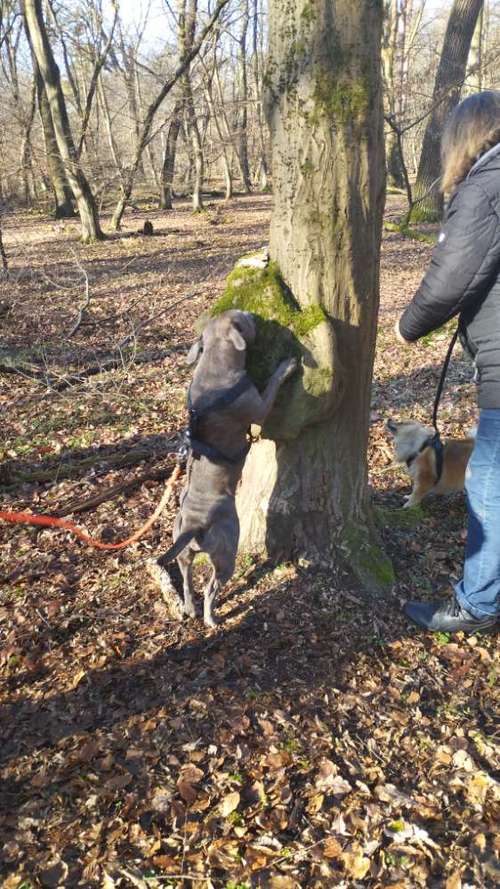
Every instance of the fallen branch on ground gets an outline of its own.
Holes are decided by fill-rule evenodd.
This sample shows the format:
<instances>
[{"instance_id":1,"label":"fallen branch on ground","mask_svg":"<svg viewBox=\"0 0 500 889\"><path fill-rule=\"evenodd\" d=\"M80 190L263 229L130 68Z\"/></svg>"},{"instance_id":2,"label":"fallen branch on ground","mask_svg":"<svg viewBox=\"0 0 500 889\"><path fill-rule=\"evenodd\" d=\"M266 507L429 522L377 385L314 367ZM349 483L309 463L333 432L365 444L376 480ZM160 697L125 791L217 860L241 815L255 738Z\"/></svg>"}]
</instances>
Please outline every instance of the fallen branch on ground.
<instances>
[{"instance_id":1,"label":"fallen branch on ground","mask_svg":"<svg viewBox=\"0 0 500 889\"><path fill-rule=\"evenodd\" d=\"M93 454L80 460L74 459L62 460L51 468L28 471L17 470L6 465L0 467L0 485L7 488L24 484L43 483L81 476L83 470L102 464L104 472L115 469L133 466L148 459L163 457L171 453L176 449L172 439L168 439L163 447L151 448L143 447L133 448L126 453L116 453L107 455Z\"/></svg>"},{"instance_id":2,"label":"fallen branch on ground","mask_svg":"<svg viewBox=\"0 0 500 889\"><path fill-rule=\"evenodd\" d=\"M59 518L72 514L80 513L91 510L104 502L114 499L121 494L126 492L130 493L135 489L141 486L147 481L154 481L159 482L168 478L173 470L171 465L160 470L149 471L136 477L109 487L105 489L100 493L89 498L78 498L68 502L65 506L57 510L51 510L51 515Z\"/></svg>"}]
</instances>

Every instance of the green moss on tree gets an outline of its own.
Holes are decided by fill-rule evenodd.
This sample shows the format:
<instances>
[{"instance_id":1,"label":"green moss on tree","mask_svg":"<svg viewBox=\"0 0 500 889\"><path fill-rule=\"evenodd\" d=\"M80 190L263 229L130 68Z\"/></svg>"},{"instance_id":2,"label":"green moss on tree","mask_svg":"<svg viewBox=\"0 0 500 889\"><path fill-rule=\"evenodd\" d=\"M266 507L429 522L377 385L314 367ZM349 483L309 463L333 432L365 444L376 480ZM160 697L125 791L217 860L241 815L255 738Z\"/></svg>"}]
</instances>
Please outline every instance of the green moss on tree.
<instances>
[{"instance_id":1,"label":"green moss on tree","mask_svg":"<svg viewBox=\"0 0 500 889\"><path fill-rule=\"evenodd\" d=\"M317 112L325 115L330 119L336 120L343 124L360 119L364 116L367 110L370 98L370 89L362 79L353 80L344 78L329 70L321 70L316 76L314 95Z\"/></svg>"},{"instance_id":2,"label":"green moss on tree","mask_svg":"<svg viewBox=\"0 0 500 889\"><path fill-rule=\"evenodd\" d=\"M326 316L321 306L314 304L302 309L296 302L281 278L276 263L271 263L264 269L256 269L237 266L228 277L225 291L210 312L213 317L232 308L251 312L256 316L257 334L255 342L248 350L247 366L248 371L258 388L263 388L281 360L291 356L301 357L301 350L299 341L317 326L326 320Z\"/></svg>"}]
</instances>

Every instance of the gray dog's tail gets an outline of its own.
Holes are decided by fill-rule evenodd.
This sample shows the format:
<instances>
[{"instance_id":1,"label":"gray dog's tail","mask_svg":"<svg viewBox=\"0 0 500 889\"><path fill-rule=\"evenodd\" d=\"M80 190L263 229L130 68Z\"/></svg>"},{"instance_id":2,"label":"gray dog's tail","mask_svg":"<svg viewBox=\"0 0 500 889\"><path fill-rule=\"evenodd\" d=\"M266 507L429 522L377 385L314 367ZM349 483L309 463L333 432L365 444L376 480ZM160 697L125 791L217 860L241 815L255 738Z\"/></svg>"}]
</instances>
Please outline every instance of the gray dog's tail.
<instances>
[{"instance_id":1,"label":"gray dog's tail","mask_svg":"<svg viewBox=\"0 0 500 889\"><path fill-rule=\"evenodd\" d=\"M175 559L196 536L200 532L196 529L181 533L173 545L158 561L162 564L167 564Z\"/></svg>"}]
</instances>

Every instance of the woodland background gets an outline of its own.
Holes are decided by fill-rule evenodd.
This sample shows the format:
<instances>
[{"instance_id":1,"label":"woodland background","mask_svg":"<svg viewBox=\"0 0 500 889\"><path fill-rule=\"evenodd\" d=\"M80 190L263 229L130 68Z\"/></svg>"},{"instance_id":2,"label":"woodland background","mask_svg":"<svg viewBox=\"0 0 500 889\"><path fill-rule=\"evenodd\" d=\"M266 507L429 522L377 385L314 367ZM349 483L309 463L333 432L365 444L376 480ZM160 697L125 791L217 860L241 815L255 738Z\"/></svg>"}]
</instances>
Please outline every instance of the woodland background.
<instances>
[{"instance_id":1,"label":"woodland background","mask_svg":"<svg viewBox=\"0 0 500 889\"><path fill-rule=\"evenodd\" d=\"M424 134L432 112L479 88L500 88L500 10L496 2L395 0L384 4L383 68L388 182L382 248L380 313L370 416L369 485L384 546L394 565L395 583L386 597L367 597L342 561L266 561L244 556L220 603L221 628L212 633L196 621L175 622L144 569L144 560L169 546L175 503L141 544L112 557L75 544L65 533L4 525L0 529L0 880L6 889L70 886L300 889L304 887L492 887L498 884L498 646L494 637L418 633L401 615L401 603L410 596L447 595L461 572L465 526L463 497L431 500L410 514L400 511L409 478L395 464L384 423L390 415L429 422L434 391L450 334L445 328L408 350L394 340L393 325L418 285L437 236L439 207L425 207L416 187ZM192 0L170 3L45 2L45 21L61 80L73 144L107 238L85 243L52 138L18 3L0 0L0 204L2 259L0 303L0 489L3 509L69 514L98 537L120 539L150 516L172 467L171 444L185 422L186 354L199 316L213 305L238 257L267 243L272 200L269 139L264 112L266 16L260 1L225 3L197 54L159 101L217 9ZM459 436L476 422L475 394L469 363L458 349L451 363L439 419L445 434ZM451 10L462 38L464 17L478 15L462 76L451 75L437 98L435 82Z\"/></svg>"}]
</instances>

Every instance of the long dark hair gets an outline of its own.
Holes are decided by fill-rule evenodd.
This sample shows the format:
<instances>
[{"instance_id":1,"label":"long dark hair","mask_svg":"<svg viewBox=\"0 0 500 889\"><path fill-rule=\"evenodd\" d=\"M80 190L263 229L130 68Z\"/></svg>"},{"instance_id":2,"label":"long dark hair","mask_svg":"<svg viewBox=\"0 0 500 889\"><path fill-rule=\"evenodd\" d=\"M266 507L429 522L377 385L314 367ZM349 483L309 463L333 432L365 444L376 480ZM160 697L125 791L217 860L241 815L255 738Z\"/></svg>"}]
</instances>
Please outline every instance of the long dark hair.
<instances>
[{"instance_id":1,"label":"long dark hair","mask_svg":"<svg viewBox=\"0 0 500 889\"><path fill-rule=\"evenodd\" d=\"M487 90L471 95L461 102L452 113L445 127L441 143L442 173L441 187L443 192L451 193L466 176L478 158L488 150L500 142L500 92Z\"/></svg>"}]
</instances>

